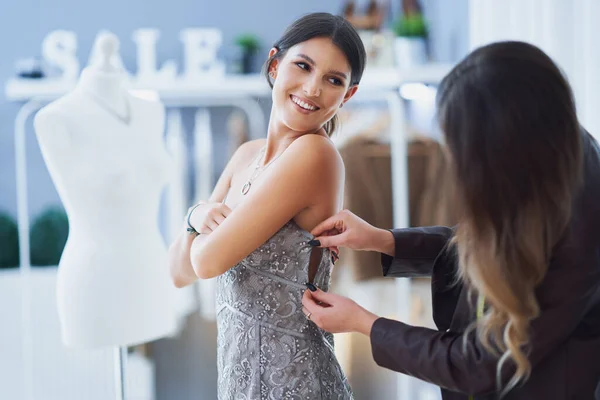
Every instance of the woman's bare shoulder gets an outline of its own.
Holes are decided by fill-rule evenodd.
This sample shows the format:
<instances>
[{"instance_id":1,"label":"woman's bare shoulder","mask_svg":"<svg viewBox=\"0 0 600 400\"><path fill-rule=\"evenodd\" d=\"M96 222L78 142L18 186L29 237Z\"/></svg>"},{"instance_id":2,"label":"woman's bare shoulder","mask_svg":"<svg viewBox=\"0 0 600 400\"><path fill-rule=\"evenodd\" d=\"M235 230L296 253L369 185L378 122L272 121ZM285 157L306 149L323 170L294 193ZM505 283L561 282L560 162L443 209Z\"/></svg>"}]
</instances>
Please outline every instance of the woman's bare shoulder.
<instances>
[{"instance_id":1,"label":"woman's bare shoulder","mask_svg":"<svg viewBox=\"0 0 600 400\"><path fill-rule=\"evenodd\" d=\"M341 155L331 140L319 135L305 135L295 140L290 147L294 154L294 158L298 159L306 173L318 173L322 177L327 177L336 178L343 174L344 166Z\"/></svg>"},{"instance_id":2,"label":"woman's bare shoulder","mask_svg":"<svg viewBox=\"0 0 600 400\"><path fill-rule=\"evenodd\" d=\"M317 135L307 135L295 140L289 149L294 151L294 159L301 170L296 172L296 176L289 178L302 186L301 191L306 197L306 204L304 209L294 217L295 222L306 230L310 230L318 223L339 211L343 198L345 171L343 161L336 147L328 138ZM298 178L301 173L304 179Z\"/></svg>"},{"instance_id":3,"label":"woman's bare shoulder","mask_svg":"<svg viewBox=\"0 0 600 400\"><path fill-rule=\"evenodd\" d=\"M236 150L231 159L231 163L235 165L236 169L240 167L243 168L255 158L262 147L266 146L266 139L262 138L260 139L252 140L244 143Z\"/></svg>"}]
</instances>

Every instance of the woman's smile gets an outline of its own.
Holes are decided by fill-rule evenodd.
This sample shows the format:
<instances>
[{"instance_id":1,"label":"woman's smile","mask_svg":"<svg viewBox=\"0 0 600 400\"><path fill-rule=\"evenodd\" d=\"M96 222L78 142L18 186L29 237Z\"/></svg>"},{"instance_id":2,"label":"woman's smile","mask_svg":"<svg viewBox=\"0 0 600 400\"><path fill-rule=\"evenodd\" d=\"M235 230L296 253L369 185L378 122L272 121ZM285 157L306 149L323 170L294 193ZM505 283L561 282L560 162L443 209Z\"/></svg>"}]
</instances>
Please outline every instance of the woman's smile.
<instances>
[{"instance_id":1,"label":"woman's smile","mask_svg":"<svg viewBox=\"0 0 600 400\"><path fill-rule=\"evenodd\" d=\"M290 99L293 104L295 109L303 114L307 114L311 113L320 109L316 104L312 102L307 99L299 97L294 95L290 95Z\"/></svg>"}]
</instances>

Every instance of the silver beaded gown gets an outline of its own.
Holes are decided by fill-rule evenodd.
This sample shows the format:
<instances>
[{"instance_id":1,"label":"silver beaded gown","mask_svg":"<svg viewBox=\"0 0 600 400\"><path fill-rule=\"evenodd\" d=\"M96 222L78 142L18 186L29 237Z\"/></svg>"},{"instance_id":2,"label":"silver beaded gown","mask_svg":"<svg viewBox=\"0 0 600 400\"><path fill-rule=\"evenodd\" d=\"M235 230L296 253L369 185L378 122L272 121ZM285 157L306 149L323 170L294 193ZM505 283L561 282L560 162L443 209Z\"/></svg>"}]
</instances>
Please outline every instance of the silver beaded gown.
<instances>
[{"instance_id":1,"label":"silver beaded gown","mask_svg":"<svg viewBox=\"0 0 600 400\"><path fill-rule=\"evenodd\" d=\"M323 331L305 317L302 311L301 299L306 287L312 247L308 243L313 237L291 220L266 242L238 264L217 278L218 374L218 400L259 400L306 399L345 400L353 398L349 384L334 354L332 334ZM324 249L313 284L326 291L329 287L331 266L330 252Z\"/></svg>"}]
</instances>

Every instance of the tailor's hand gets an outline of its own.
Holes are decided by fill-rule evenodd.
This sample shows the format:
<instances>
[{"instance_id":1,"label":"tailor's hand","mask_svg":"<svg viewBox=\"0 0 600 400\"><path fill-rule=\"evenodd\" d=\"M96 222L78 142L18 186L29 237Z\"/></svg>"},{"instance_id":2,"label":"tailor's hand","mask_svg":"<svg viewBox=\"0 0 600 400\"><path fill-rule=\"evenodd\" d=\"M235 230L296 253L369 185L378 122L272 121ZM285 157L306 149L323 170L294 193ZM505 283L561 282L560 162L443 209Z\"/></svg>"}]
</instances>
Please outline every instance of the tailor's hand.
<instances>
[{"instance_id":1,"label":"tailor's hand","mask_svg":"<svg viewBox=\"0 0 600 400\"><path fill-rule=\"evenodd\" d=\"M194 209L190 217L190 223L199 234L209 234L219 226L231 212L230 208L224 204L219 202L220 203L203 203ZM188 209L188 214L192 208Z\"/></svg>"},{"instance_id":2,"label":"tailor's hand","mask_svg":"<svg viewBox=\"0 0 600 400\"><path fill-rule=\"evenodd\" d=\"M381 246L386 242L393 242L393 235L388 231L376 228L346 209L337 214L329 218L318 225L311 232L316 238L310 243L315 246L330 248L335 247L345 247L356 250L366 250L382 252L390 246Z\"/></svg>"},{"instance_id":3,"label":"tailor's hand","mask_svg":"<svg viewBox=\"0 0 600 400\"><path fill-rule=\"evenodd\" d=\"M332 257L332 262L335 266L335 264L340 258L340 255L339 248L336 246L330 246L326 247L330 250ZM331 236L336 235L339 233L335 230L332 230L324 232L320 235L325 236ZM317 242L317 238L315 238L308 243L312 246L321 246L320 242Z\"/></svg>"},{"instance_id":4,"label":"tailor's hand","mask_svg":"<svg viewBox=\"0 0 600 400\"><path fill-rule=\"evenodd\" d=\"M326 293L319 289L313 292L307 289L304 294L302 301L303 307L303 313L318 326L326 331L333 333L356 332L369 336L374 322L378 319L378 316L366 310L350 299L345 297L330 293Z\"/></svg>"}]
</instances>

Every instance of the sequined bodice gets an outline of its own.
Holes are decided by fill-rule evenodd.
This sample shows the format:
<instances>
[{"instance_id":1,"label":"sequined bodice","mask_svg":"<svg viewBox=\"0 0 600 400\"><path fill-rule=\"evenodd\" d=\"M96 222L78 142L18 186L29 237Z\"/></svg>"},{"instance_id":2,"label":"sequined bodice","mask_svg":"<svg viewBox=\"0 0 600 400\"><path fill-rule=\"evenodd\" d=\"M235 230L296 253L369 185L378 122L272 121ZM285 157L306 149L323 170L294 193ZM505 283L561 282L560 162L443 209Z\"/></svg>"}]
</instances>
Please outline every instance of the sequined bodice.
<instances>
[{"instance_id":1,"label":"sequined bodice","mask_svg":"<svg viewBox=\"0 0 600 400\"><path fill-rule=\"evenodd\" d=\"M301 299L306 287L312 248L308 243L313 236L290 221L265 243L234 267L218 277L217 298L219 396L219 400L240 399L339 399L352 399L350 388L334 354L332 335L323 331L305 317L302 311ZM331 266L330 252L324 249L313 283L321 289L327 291L329 287Z\"/></svg>"}]
</instances>

